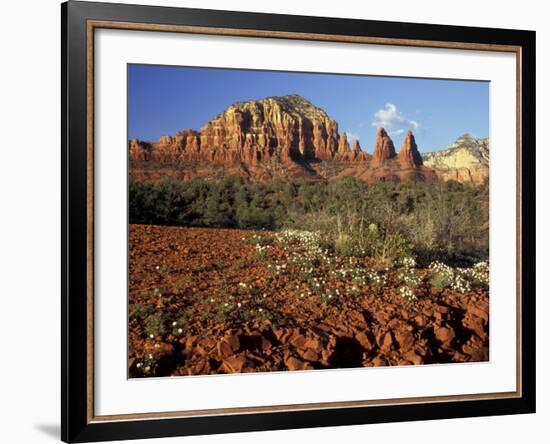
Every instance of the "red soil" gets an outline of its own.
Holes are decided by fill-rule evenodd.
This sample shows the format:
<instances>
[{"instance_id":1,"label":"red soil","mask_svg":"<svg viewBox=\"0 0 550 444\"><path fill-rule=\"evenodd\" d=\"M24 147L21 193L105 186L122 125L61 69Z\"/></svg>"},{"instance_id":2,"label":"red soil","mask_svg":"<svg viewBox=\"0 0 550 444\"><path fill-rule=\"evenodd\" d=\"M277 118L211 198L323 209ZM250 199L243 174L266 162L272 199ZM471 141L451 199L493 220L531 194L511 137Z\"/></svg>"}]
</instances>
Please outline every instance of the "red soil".
<instances>
[{"instance_id":1,"label":"red soil","mask_svg":"<svg viewBox=\"0 0 550 444\"><path fill-rule=\"evenodd\" d=\"M486 288L475 288L464 295L450 290L436 291L425 277L416 291L418 300L408 301L400 295L398 269L380 270L386 277L386 284L380 288L367 283L359 283L333 273L338 269L373 270L373 265L367 260L329 256L328 262L313 261L305 263L305 257L299 249L274 242L260 252L250 241L254 235L271 238L275 233L237 230L130 225L129 336L128 366L131 377L229 373L483 361L488 360L489 294ZM156 329L154 324L146 319L156 315L161 327ZM428 270L416 269L421 275L427 275Z\"/></svg>"}]
</instances>

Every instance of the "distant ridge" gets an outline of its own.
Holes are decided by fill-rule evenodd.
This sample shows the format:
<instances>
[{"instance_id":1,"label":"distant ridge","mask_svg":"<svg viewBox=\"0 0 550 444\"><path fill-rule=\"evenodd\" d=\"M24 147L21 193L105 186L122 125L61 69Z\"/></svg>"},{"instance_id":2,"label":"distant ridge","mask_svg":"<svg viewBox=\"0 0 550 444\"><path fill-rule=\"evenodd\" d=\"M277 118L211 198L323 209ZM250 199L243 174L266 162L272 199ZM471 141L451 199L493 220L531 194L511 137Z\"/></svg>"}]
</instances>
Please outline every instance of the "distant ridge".
<instances>
[{"instance_id":1,"label":"distant ridge","mask_svg":"<svg viewBox=\"0 0 550 444\"><path fill-rule=\"evenodd\" d=\"M435 170L439 178L443 180L455 180L461 182L481 183L489 177L489 138L476 138L469 134L464 134L444 150L425 153L422 154L424 164Z\"/></svg>"}]
</instances>

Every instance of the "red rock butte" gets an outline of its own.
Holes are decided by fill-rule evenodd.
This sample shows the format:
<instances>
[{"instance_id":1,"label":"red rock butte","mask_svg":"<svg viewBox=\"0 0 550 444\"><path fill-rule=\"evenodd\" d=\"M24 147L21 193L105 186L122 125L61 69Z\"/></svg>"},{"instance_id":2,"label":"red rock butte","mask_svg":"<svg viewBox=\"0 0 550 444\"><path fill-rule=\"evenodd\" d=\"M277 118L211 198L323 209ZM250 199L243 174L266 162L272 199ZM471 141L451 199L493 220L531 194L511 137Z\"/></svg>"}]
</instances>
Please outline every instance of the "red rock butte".
<instances>
[{"instance_id":1,"label":"red rock butte","mask_svg":"<svg viewBox=\"0 0 550 444\"><path fill-rule=\"evenodd\" d=\"M388 160L394 158L396 154L393 142L389 136L384 128L378 128L376 141L373 156L372 162L372 166L375 167L379 166L383 164Z\"/></svg>"},{"instance_id":2,"label":"red rock butte","mask_svg":"<svg viewBox=\"0 0 550 444\"><path fill-rule=\"evenodd\" d=\"M152 161L160 165L171 166L170 175L182 180L211 175L213 170L223 168L223 174L244 176L251 180L262 181L274 178L317 180L327 180L344 175L352 175L366 181L435 180L437 176L434 171L424 166L412 132L408 131L399 154L395 151L393 142L384 128L378 128L373 155L362 150L359 141L355 139L352 148L345 132L340 136L337 122L324 111L299 95L294 94L235 103L206 123L199 132L191 129L180 131L172 136L161 136L157 142L147 142L134 139L129 141L129 157L132 162L131 173L138 178L160 179L160 173L156 175L151 169L143 167L143 163Z\"/></svg>"},{"instance_id":3,"label":"red rock butte","mask_svg":"<svg viewBox=\"0 0 550 444\"><path fill-rule=\"evenodd\" d=\"M413 133L409 130L406 134L403 144L398 156L398 160L400 164L403 168L413 168L416 166L421 166L423 163L422 158L418 150Z\"/></svg>"}]
</instances>

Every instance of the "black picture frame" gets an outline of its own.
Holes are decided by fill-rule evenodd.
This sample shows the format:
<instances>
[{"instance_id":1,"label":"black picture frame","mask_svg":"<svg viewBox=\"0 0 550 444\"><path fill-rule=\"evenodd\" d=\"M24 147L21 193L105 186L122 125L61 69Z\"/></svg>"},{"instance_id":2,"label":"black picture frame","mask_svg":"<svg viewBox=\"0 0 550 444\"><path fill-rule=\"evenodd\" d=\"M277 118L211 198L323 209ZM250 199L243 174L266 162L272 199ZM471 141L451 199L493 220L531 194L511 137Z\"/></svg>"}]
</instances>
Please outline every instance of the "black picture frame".
<instances>
[{"instance_id":1,"label":"black picture frame","mask_svg":"<svg viewBox=\"0 0 550 444\"><path fill-rule=\"evenodd\" d=\"M62 384L61 439L66 442L83 442L314 427L531 413L535 412L535 107L535 32L528 31L420 24L254 13L69 1L61 5L62 41L62 97L62 177L62 276ZM520 127L520 167L521 245L519 263L521 270L521 293L520 366L521 395L511 398L452 401L295 411L109 421L95 421L89 414L90 401L88 380L91 372L88 357L93 312L87 303L89 253L88 248L89 194L87 146L89 142L87 96L87 23L91 20L238 29L339 36L348 36L445 42L459 42L492 45L511 45L519 47L521 56Z\"/></svg>"}]
</instances>

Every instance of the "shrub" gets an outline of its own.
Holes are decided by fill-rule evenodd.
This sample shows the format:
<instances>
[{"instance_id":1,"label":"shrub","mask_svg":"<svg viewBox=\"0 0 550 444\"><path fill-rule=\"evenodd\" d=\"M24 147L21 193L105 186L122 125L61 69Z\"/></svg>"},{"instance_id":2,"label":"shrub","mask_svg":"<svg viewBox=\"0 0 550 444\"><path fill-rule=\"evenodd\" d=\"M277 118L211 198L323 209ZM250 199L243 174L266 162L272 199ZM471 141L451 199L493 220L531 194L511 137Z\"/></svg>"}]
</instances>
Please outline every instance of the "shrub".
<instances>
[{"instance_id":1,"label":"shrub","mask_svg":"<svg viewBox=\"0 0 550 444\"><path fill-rule=\"evenodd\" d=\"M437 261L431 263L429 267L431 271L430 281L433 286L440 291L451 286L455 278L455 272L453 268L441 262Z\"/></svg>"},{"instance_id":2,"label":"shrub","mask_svg":"<svg viewBox=\"0 0 550 444\"><path fill-rule=\"evenodd\" d=\"M468 268L464 269L454 268L440 262L435 262L430 265L431 273L430 281L435 288L442 290L445 288L450 288L461 293L465 293L471 290L471 281L473 274L473 268ZM482 273L478 274L481 278Z\"/></svg>"},{"instance_id":3,"label":"shrub","mask_svg":"<svg viewBox=\"0 0 550 444\"><path fill-rule=\"evenodd\" d=\"M367 273L367 278L371 286L375 288L379 289L383 288L386 284L386 276L376 271L372 270Z\"/></svg>"},{"instance_id":4,"label":"shrub","mask_svg":"<svg viewBox=\"0 0 550 444\"><path fill-rule=\"evenodd\" d=\"M156 313L148 316L145 320L145 330L148 336L152 338L166 334L166 329L164 319L160 313Z\"/></svg>"},{"instance_id":5,"label":"shrub","mask_svg":"<svg viewBox=\"0 0 550 444\"><path fill-rule=\"evenodd\" d=\"M399 291L401 296L408 301L412 301L417 300L417 297L412 289L408 287L400 287Z\"/></svg>"},{"instance_id":6,"label":"shrub","mask_svg":"<svg viewBox=\"0 0 550 444\"><path fill-rule=\"evenodd\" d=\"M430 281L431 285L438 290L441 291L446 288L450 287L451 283L451 280L449 276L441 272L437 272L431 275Z\"/></svg>"},{"instance_id":7,"label":"shrub","mask_svg":"<svg viewBox=\"0 0 550 444\"><path fill-rule=\"evenodd\" d=\"M402 235L398 233L394 233L389 235L384 238L379 247L378 257L385 262L391 262L397 259L410 255L413 249L413 245L405 239Z\"/></svg>"},{"instance_id":8,"label":"shrub","mask_svg":"<svg viewBox=\"0 0 550 444\"><path fill-rule=\"evenodd\" d=\"M129 317L140 320L146 319L150 315L154 313L155 309L153 305L138 303L129 304Z\"/></svg>"},{"instance_id":9,"label":"shrub","mask_svg":"<svg viewBox=\"0 0 550 444\"><path fill-rule=\"evenodd\" d=\"M248 238L243 238L244 243L257 246L258 245L263 247L264 246L272 245L275 241L274 237L255 234Z\"/></svg>"},{"instance_id":10,"label":"shrub","mask_svg":"<svg viewBox=\"0 0 550 444\"><path fill-rule=\"evenodd\" d=\"M470 279L473 284L482 287L488 287L489 283L489 266L488 262L477 262L474 266L467 270L467 273Z\"/></svg>"},{"instance_id":11,"label":"shrub","mask_svg":"<svg viewBox=\"0 0 550 444\"><path fill-rule=\"evenodd\" d=\"M337 254L345 256L353 256L357 255L358 251L358 246L356 242L348 235L339 235L334 241L334 250Z\"/></svg>"},{"instance_id":12,"label":"shrub","mask_svg":"<svg viewBox=\"0 0 550 444\"><path fill-rule=\"evenodd\" d=\"M229 304L230 303L222 303L218 308L218 310L214 318L217 322L225 322L229 320L234 309L234 306Z\"/></svg>"},{"instance_id":13,"label":"shrub","mask_svg":"<svg viewBox=\"0 0 550 444\"><path fill-rule=\"evenodd\" d=\"M406 268L401 270L399 274L399 278L403 284L410 288L418 287L422 281L422 276L414 269L410 268Z\"/></svg>"},{"instance_id":14,"label":"shrub","mask_svg":"<svg viewBox=\"0 0 550 444\"><path fill-rule=\"evenodd\" d=\"M269 257L269 251L271 247L268 245L263 246L259 244L257 244L255 248L256 249L256 253L255 255L258 260L264 261L268 259Z\"/></svg>"},{"instance_id":15,"label":"shrub","mask_svg":"<svg viewBox=\"0 0 550 444\"><path fill-rule=\"evenodd\" d=\"M136 364L135 368L138 374L145 376L153 376L157 373L158 367L158 362L154 358L152 354L148 354L150 355L143 356Z\"/></svg>"},{"instance_id":16,"label":"shrub","mask_svg":"<svg viewBox=\"0 0 550 444\"><path fill-rule=\"evenodd\" d=\"M171 325L172 327L172 334L177 337L182 336L185 332L185 331L188 326L188 318L185 316L180 316L177 320L173 321Z\"/></svg>"},{"instance_id":17,"label":"shrub","mask_svg":"<svg viewBox=\"0 0 550 444\"><path fill-rule=\"evenodd\" d=\"M131 223L144 223L215 227L236 227L254 229L298 228L318 235L318 245L348 256L366 256L389 262L412 253L428 260L462 261L465 256L470 264L488 258L488 185L484 184L478 186L454 183L431 184L415 182L397 184L383 183L368 185L353 177L347 177L326 183L284 182L251 183L239 178L228 178L210 182L199 179L187 182L181 182L165 179L159 182L140 182L129 177L129 219Z\"/></svg>"},{"instance_id":18,"label":"shrub","mask_svg":"<svg viewBox=\"0 0 550 444\"><path fill-rule=\"evenodd\" d=\"M160 266L156 266L155 268L158 273L163 277L166 277L173 273L174 271L171 267L164 265Z\"/></svg>"},{"instance_id":19,"label":"shrub","mask_svg":"<svg viewBox=\"0 0 550 444\"><path fill-rule=\"evenodd\" d=\"M470 291L471 287L469 281L460 273L455 273L453 280L451 284L451 288L456 291L460 293L465 293Z\"/></svg>"}]
</instances>

